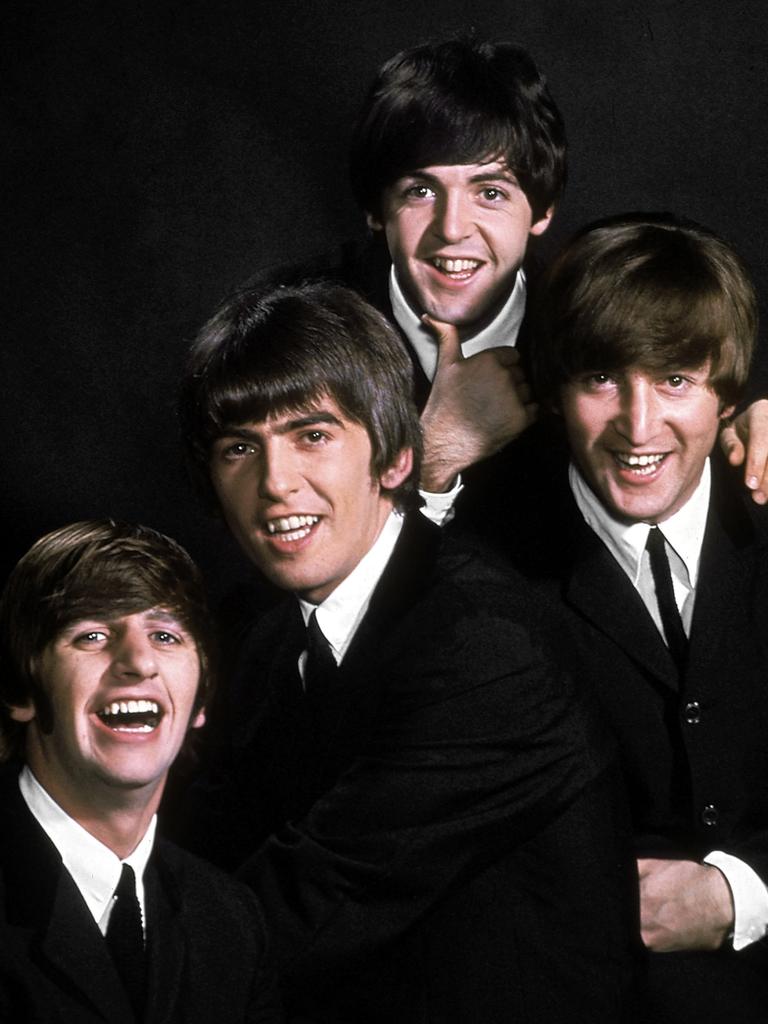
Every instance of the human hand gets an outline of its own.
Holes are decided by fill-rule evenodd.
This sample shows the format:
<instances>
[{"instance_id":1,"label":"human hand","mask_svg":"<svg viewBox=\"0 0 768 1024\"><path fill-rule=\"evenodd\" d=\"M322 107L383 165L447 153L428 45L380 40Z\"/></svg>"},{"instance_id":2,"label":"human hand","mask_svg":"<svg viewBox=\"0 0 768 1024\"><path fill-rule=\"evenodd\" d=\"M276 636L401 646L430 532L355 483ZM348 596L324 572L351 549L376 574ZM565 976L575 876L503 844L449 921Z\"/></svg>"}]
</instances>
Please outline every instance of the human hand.
<instances>
[{"instance_id":1,"label":"human hand","mask_svg":"<svg viewBox=\"0 0 768 1024\"><path fill-rule=\"evenodd\" d=\"M645 858L637 861L640 886L641 934L644 945L658 953L684 950L714 950L720 947L734 925L734 910L730 888L723 874L715 867L690 861Z\"/></svg>"},{"instance_id":2,"label":"human hand","mask_svg":"<svg viewBox=\"0 0 768 1024\"><path fill-rule=\"evenodd\" d=\"M421 486L426 490L436 492L447 490L458 473L500 449L534 420L536 411L516 350L508 347L489 349L466 358L462 355L457 327L441 323L424 316L423 320L437 338L439 347L437 367L429 398L421 418L424 440Z\"/></svg>"},{"instance_id":3,"label":"human hand","mask_svg":"<svg viewBox=\"0 0 768 1024\"><path fill-rule=\"evenodd\" d=\"M736 466L744 464L745 468L744 475L745 483L752 493L753 500L758 504L765 504L768 500L768 399L761 399L753 403L721 431L720 438L721 446L731 465Z\"/></svg>"}]
</instances>

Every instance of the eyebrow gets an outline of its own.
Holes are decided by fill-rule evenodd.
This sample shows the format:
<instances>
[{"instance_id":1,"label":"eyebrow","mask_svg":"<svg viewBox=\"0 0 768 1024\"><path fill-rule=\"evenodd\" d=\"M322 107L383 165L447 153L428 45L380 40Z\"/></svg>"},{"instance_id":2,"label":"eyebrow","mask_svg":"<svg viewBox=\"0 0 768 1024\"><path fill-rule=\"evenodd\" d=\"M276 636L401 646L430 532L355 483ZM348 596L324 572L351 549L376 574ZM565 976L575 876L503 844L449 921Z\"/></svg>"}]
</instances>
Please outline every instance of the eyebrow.
<instances>
[{"instance_id":1,"label":"eyebrow","mask_svg":"<svg viewBox=\"0 0 768 1024\"><path fill-rule=\"evenodd\" d=\"M277 424L274 431L281 435L317 424L334 425L344 430L345 425L336 415L327 411L317 410L293 417ZM260 439L260 432L243 425L227 427L218 440L235 437L256 441Z\"/></svg>"},{"instance_id":2,"label":"eyebrow","mask_svg":"<svg viewBox=\"0 0 768 1024\"><path fill-rule=\"evenodd\" d=\"M133 614L142 615L147 622L156 623L175 624L180 631L185 629L179 615L161 608L150 608L138 612L106 611L97 611L81 615L62 626L60 634L76 631L84 624L89 623L110 627L119 620Z\"/></svg>"},{"instance_id":3,"label":"eyebrow","mask_svg":"<svg viewBox=\"0 0 768 1024\"><path fill-rule=\"evenodd\" d=\"M495 170L484 172L479 172L473 175L469 179L470 184L487 182L501 181L519 186L519 182L513 171L500 167ZM440 185L441 183L437 176L431 174L425 170L416 170L402 175L399 180L414 179L421 179L427 182Z\"/></svg>"}]
</instances>

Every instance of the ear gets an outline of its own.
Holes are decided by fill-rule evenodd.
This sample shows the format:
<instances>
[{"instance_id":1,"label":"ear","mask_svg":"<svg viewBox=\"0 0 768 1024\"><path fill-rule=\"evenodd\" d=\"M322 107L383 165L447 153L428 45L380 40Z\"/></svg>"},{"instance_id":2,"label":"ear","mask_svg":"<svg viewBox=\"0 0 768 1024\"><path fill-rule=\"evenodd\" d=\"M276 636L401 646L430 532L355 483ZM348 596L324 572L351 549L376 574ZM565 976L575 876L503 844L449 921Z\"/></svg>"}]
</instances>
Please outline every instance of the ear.
<instances>
[{"instance_id":1,"label":"ear","mask_svg":"<svg viewBox=\"0 0 768 1024\"><path fill-rule=\"evenodd\" d=\"M390 466L382 472L379 478L379 482L382 489L389 490L393 490L400 486L407 478L411 472L413 467L413 452L411 448L404 448L399 452Z\"/></svg>"},{"instance_id":2,"label":"ear","mask_svg":"<svg viewBox=\"0 0 768 1024\"><path fill-rule=\"evenodd\" d=\"M382 221L377 216L370 212L366 212L366 221L368 228L374 231L382 231L384 226Z\"/></svg>"},{"instance_id":3,"label":"ear","mask_svg":"<svg viewBox=\"0 0 768 1024\"><path fill-rule=\"evenodd\" d=\"M33 702L29 701L26 705L12 705L9 707L10 717L15 721L23 723L28 723L34 719L36 715L36 711Z\"/></svg>"},{"instance_id":4,"label":"ear","mask_svg":"<svg viewBox=\"0 0 768 1024\"><path fill-rule=\"evenodd\" d=\"M735 405L730 405L721 409L719 413L719 419L724 421L730 419L734 415L735 411Z\"/></svg>"},{"instance_id":5,"label":"ear","mask_svg":"<svg viewBox=\"0 0 768 1024\"><path fill-rule=\"evenodd\" d=\"M202 707L191 721L189 728L194 729L200 728L206 723L206 716L205 709Z\"/></svg>"},{"instance_id":6,"label":"ear","mask_svg":"<svg viewBox=\"0 0 768 1024\"><path fill-rule=\"evenodd\" d=\"M554 205L552 205L546 212L543 217L531 225L530 234L535 236L539 236L545 232L549 226L555 211Z\"/></svg>"}]
</instances>

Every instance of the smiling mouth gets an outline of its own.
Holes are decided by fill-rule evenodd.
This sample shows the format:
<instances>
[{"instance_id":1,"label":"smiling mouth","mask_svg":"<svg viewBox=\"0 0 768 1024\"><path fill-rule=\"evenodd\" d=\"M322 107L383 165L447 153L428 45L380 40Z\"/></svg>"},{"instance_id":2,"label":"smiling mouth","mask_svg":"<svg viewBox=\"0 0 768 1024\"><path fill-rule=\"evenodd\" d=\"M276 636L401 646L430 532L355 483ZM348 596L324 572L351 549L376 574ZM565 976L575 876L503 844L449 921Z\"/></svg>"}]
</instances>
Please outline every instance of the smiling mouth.
<instances>
[{"instance_id":1,"label":"smiling mouth","mask_svg":"<svg viewBox=\"0 0 768 1024\"><path fill-rule=\"evenodd\" d=\"M668 453L660 453L636 455L627 454L614 451L612 454L614 459L622 469L631 471L634 475L641 476L649 476L654 474L661 464L667 457Z\"/></svg>"},{"instance_id":2,"label":"smiling mouth","mask_svg":"<svg viewBox=\"0 0 768 1024\"><path fill-rule=\"evenodd\" d=\"M293 515L275 519L266 522L266 530L269 535L287 541L293 541L300 540L309 535L312 529L319 521L321 517L314 515Z\"/></svg>"},{"instance_id":3,"label":"smiling mouth","mask_svg":"<svg viewBox=\"0 0 768 1024\"><path fill-rule=\"evenodd\" d=\"M470 278L482 265L482 261L476 259L460 258L448 258L439 256L433 258L428 262L442 273L454 279L461 280Z\"/></svg>"},{"instance_id":4,"label":"smiling mouth","mask_svg":"<svg viewBox=\"0 0 768 1024\"><path fill-rule=\"evenodd\" d=\"M97 712L99 719L110 729L119 732L149 733L158 727L163 713L157 703L150 700L139 699L116 702L112 702Z\"/></svg>"}]
</instances>

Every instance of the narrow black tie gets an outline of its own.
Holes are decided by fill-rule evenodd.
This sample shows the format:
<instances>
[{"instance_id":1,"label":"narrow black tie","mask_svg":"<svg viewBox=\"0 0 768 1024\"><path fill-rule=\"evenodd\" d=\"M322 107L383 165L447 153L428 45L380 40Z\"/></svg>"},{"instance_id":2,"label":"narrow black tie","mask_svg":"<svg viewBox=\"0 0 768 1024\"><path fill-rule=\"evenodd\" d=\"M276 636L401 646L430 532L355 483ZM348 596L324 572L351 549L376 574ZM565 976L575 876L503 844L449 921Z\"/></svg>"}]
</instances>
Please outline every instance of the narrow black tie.
<instances>
[{"instance_id":1,"label":"narrow black tie","mask_svg":"<svg viewBox=\"0 0 768 1024\"><path fill-rule=\"evenodd\" d=\"M304 681L306 693L314 699L321 699L327 694L338 671L338 667L330 645L317 622L316 610L313 610L307 624L307 656L304 668Z\"/></svg>"},{"instance_id":2,"label":"narrow black tie","mask_svg":"<svg viewBox=\"0 0 768 1024\"><path fill-rule=\"evenodd\" d=\"M146 996L146 966L141 912L136 893L134 872L128 864L123 864L121 876L115 892L116 901L109 918L106 935L106 942L118 972L128 994L138 1020L143 1019Z\"/></svg>"},{"instance_id":3,"label":"narrow black tie","mask_svg":"<svg viewBox=\"0 0 768 1024\"><path fill-rule=\"evenodd\" d=\"M678 669L678 673L682 676L687 660L688 641L683 626L679 610L675 599L671 572L665 548L664 536L658 527L652 527L649 532L646 546L649 554L651 568L662 625L668 648Z\"/></svg>"}]
</instances>

